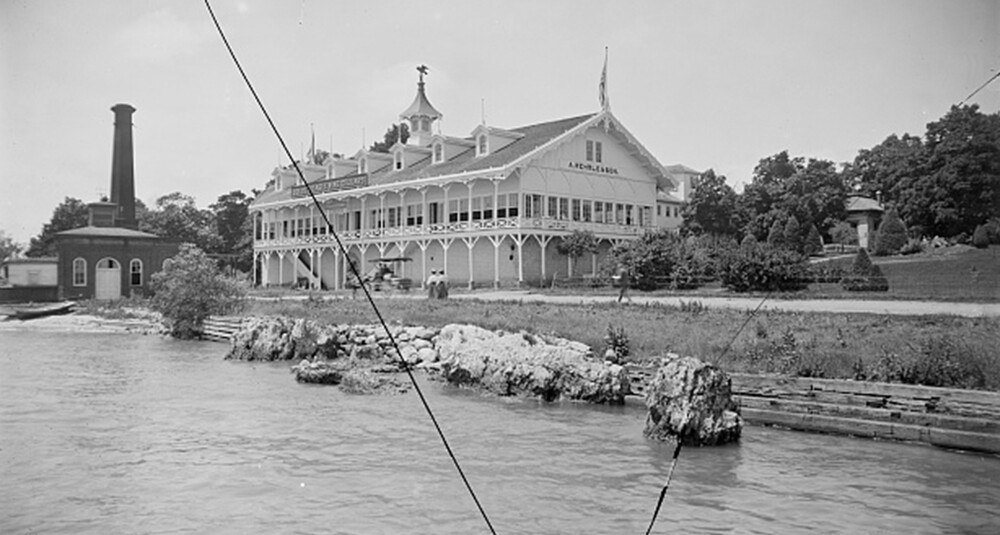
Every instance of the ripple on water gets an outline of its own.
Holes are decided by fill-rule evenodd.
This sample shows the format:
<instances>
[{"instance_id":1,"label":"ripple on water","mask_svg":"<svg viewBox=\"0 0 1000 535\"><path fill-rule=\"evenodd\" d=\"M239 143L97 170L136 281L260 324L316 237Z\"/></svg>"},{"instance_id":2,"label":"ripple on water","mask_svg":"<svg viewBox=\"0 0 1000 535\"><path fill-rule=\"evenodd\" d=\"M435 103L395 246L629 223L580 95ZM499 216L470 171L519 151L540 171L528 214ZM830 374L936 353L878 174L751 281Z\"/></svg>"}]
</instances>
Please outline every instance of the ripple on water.
<instances>
[{"instance_id":1,"label":"ripple on water","mask_svg":"<svg viewBox=\"0 0 1000 535\"><path fill-rule=\"evenodd\" d=\"M0 480L0 533L96 533L473 533L486 528L414 393L383 397L347 395L334 388L297 385L284 364L235 363L221 360L225 345L179 342L148 336L77 334L45 336L5 331L0 334ZM684 450L657 524L661 532L714 533L997 533L1000 521L999 459L924 447L750 427L739 446ZM670 463L672 446L642 439L643 412L631 407L602 408L489 398L424 381L425 393L492 522L500 533L643 533Z\"/></svg>"}]
</instances>

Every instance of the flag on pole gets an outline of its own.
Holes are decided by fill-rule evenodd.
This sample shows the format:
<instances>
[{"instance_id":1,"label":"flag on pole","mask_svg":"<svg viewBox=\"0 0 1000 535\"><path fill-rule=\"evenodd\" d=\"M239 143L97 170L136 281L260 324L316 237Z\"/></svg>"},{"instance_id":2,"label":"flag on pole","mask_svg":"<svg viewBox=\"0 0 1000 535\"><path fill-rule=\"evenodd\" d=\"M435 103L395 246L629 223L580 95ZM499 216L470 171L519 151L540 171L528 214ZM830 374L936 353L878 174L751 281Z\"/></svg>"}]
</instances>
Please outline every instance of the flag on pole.
<instances>
[{"instance_id":1,"label":"flag on pole","mask_svg":"<svg viewBox=\"0 0 1000 535\"><path fill-rule=\"evenodd\" d=\"M607 111L610 107L610 103L607 88L607 73L608 51L607 46L605 49L605 59L599 86L599 101L602 111Z\"/></svg>"}]
</instances>

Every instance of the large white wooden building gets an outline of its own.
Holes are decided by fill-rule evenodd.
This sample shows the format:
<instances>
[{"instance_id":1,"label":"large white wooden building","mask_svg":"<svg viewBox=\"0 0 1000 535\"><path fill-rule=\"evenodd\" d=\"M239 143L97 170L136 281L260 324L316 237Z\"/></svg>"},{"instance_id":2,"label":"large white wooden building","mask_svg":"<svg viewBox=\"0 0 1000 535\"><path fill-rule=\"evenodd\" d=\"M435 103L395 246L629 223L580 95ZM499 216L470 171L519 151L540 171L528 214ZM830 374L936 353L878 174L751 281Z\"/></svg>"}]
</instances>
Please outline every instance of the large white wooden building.
<instances>
[{"instance_id":1,"label":"large white wooden building","mask_svg":"<svg viewBox=\"0 0 1000 535\"><path fill-rule=\"evenodd\" d=\"M321 164L307 163L299 166L359 270L366 273L379 258L406 257L413 261L401 263L401 276L424 282L432 270L444 270L451 283L473 287L534 285L561 277L594 275L611 246L657 228L676 229L681 223L680 211L698 172L683 166L664 167L618 120L604 102L599 112L507 129L481 124L466 136L454 137L435 132L435 124L443 115L429 103L421 73L414 101L400 116L411 132L407 143L396 143L387 154L362 149L349 158L329 158ZM250 207L254 226L255 280L266 286L305 283L314 288L342 289L349 280L350 268L293 166L273 170L273 179ZM598 254L587 254L575 262L557 252L558 241L578 229L592 232L601 241Z\"/></svg>"}]
</instances>

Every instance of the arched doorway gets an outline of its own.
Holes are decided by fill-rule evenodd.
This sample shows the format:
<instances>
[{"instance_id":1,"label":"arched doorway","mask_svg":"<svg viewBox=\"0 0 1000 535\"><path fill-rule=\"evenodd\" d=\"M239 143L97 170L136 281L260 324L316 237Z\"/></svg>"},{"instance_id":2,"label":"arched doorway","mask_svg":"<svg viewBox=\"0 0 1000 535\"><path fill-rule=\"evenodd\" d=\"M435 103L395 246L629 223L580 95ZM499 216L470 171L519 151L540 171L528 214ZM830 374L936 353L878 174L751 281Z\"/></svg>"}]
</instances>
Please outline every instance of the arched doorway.
<instances>
[{"instance_id":1,"label":"arched doorway","mask_svg":"<svg viewBox=\"0 0 1000 535\"><path fill-rule=\"evenodd\" d=\"M119 262L112 258L103 258L97 264L95 270L95 299L102 300L111 300L121 298L121 266Z\"/></svg>"}]
</instances>

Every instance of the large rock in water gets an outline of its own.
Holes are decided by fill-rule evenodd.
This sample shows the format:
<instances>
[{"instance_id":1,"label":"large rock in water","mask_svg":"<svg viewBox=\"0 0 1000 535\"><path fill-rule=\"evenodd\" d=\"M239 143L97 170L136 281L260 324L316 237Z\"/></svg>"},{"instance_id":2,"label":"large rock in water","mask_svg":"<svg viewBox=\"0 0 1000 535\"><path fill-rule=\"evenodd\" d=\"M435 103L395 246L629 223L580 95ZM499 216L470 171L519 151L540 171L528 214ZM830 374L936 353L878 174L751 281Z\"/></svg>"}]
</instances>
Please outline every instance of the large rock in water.
<instances>
[{"instance_id":1,"label":"large rock in water","mask_svg":"<svg viewBox=\"0 0 1000 535\"><path fill-rule=\"evenodd\" d=\"M738 407L731 396L731 379L720 369L695 358L670 355L662 361L660 367L646 388L646 403L648 411L644 433L646 437L661 440L680 439L683 445L718 445L737 441L741 435L742 422L738 412Z\"/></svg>"},{"instance_id":2,"label":"large rock in water","mask_svg":"<svg viewBox=\"0 0 1000 535\"><path fill-rule=\"evenodd\" d=\"M583 344L553 337L543 337L526 333L493 332L473 325L452 325L443 328L434 340L441 360L437 364L443 377L452 384L476 387L502 396L519 395L538 397L548 401L560 399L582 400L597 403L621 404L630 390L629 374L623 367L592 358L589 347Z\"/></svg>"}]
</instances>

